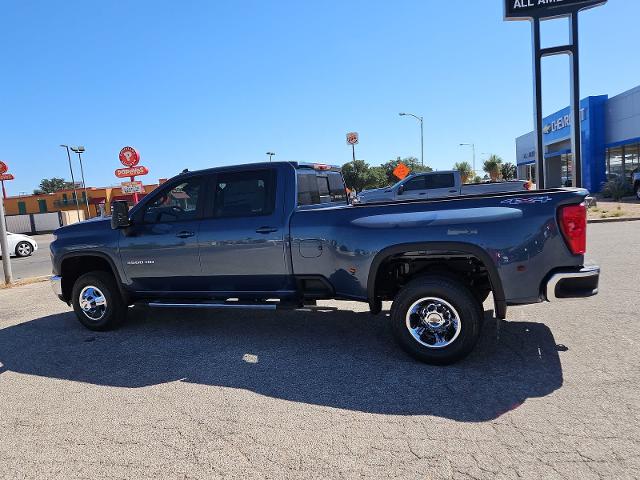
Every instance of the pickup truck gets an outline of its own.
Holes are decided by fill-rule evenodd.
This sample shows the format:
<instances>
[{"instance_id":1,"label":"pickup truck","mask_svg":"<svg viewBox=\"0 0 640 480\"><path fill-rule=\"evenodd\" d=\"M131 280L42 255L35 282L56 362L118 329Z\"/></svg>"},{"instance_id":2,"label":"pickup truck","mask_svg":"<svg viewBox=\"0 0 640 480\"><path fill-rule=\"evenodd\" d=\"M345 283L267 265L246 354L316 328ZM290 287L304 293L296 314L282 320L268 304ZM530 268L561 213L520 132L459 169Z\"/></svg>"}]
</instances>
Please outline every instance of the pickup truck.
<instances>
[{"instance_id":1,"label":"pickup truck","mask_svg":"<svg viewBox=\"0 0 640 480\"><path fill-rule=\"evenodd\" d=\"M467 195L517 191L522 192L532 189L532 184L527 181L516 180L503 182L492 182L464 184L459 171L438 171L411 175L390 187L362 191L355 199L353 203L367 203L424 199L446 198Z\"/></svg>"},{"instance_id":2,"label":"pickup truck","mask_svg":"<svg viewBox=\"0 0 640 480\"><path fill-rule=\"evenodd\" d=\"M598 292L599 267L585 266L586 232L585 189L564 189L457 197L453 199L382 203L371 205L349 205L340 169L332 166L281 162L226 167L183 173L166 182L129 210L125 202L112 203L112 216L71 225L57 230L50 247L53 265L52 286L60 299L72 306L79 321L90 330L110 330L125 321L129 305L142 304L155 308L227 309L240 308L293 309L322 298L367 302L373 315L382 312L382 301L393 301L389 321L400 346L422 362L447 365L467 356L477 342L484 315L483 303L492 292L496 318L505 319L508 306L593 296Z\"/></svg>"}]
</instances>

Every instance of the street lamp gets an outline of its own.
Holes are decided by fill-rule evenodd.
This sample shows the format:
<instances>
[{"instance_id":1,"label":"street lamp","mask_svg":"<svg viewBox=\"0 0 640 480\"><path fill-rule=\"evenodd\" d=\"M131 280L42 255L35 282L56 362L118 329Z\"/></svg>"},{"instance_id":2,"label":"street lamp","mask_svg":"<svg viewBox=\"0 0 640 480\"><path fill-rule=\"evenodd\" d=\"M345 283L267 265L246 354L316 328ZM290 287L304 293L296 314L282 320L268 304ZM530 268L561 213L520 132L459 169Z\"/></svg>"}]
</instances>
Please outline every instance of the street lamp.
<instances>
[{"instance_id":1,"label":"street lamp","mask_svg":"<svg viewBox=\"0 0 640 480\"><path fill-rule=\"evenodd\" d=\"M272 161L272 157L276 155L276 153L272 152L266 152L266 155L270 156L269 157L269 162L271 162Z\"/></svg>"},{"instance_id":2,"label":"street lamp","mask_svg":"<svg viewBox=\"0 0 640 480\"><path fill-rule=\"evenodd\" d=\"M460 143L459 146L468 146L472 147L473 158L473 162L472 169L473 167L474 176L477 174L476 169L476 156L475 143Z\"/></svg>"},{"instance_id":3,"label":"street lamp","mask_svg":"<svg viewBox=\"0 0 640 480\"><path fill-rule=\"evenodd\" d=\"M61 147L66 148L68 159L70 171L75 199L77 213L78 217L78 221L80 221L80 212L77 193L76 188L75 180L71 163L70 148L68 145L60 145Z\"/></svg>"},{"instance_id":4,"label":"street lamp","mask_svg":"<svg viewBox=\"0 0 640 480\"><path fill-rule=\"evenodd\" d=\"M418 116L414 114L408 113L399 113L399 116L410 116L416 119L420 122L421 134L421 163L424 168L424 135L423 122L423 118L422 116Z\"/></svg>"},{"instance_id":5,"label":"street lamp","mask_svg":"<svg viewBox=\"0 0 640 480\"><path fill-rule=\"evenodd\" d=\"M79 146L75 147L70 147L73 152L78 154L81 170L82 183L84 191L87 214L87 218L89 218L90 214L88 198L87 190L84 176L82 159L81 154L85 152L84 146Z\"/></svg>"}]
</instances>

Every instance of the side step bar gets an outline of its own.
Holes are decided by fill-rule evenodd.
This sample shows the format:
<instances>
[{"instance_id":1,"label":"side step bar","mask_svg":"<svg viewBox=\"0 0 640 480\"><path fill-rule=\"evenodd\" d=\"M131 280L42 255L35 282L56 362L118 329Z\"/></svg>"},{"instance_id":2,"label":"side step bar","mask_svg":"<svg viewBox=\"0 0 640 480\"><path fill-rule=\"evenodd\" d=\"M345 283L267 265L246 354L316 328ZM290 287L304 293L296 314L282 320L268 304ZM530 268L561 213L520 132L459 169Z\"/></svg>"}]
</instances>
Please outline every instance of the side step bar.
<instances>
[{"instance_id":1,"label":"side step bar","mask_svg":"<svg viewBox=\"0 0 640 480\"><path fill-rule=\"evenodd\" d=\"M295 308L294 306L282 305L278 303L250 303L228 302L204 302L192 303L170 302L161 302L155 301L144 304L153 308L179 308L202 309L241 309L264 310L273 310L285 308Z\"/></svg>"}]
</instances>

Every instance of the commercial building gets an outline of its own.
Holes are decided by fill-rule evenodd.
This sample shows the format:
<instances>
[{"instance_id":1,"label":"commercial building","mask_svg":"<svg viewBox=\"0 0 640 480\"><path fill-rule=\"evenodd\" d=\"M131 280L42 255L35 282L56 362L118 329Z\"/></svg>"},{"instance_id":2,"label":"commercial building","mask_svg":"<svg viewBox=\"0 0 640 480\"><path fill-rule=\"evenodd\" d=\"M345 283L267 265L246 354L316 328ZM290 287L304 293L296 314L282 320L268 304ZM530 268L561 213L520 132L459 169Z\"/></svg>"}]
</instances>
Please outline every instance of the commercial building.
<instances>
[{"instance_id":1,"label":"commercial building","mask_svg":"<svg viewBox=\"0 0 640 480\"><path fill-rule=\"evenodd\" d=\"M622 177L630 181L633 171L640 171L640 86L611 98L606 95L589 97L582 100L580 106L582 154L583 186L593 193L601 192L603 183L609 179ZM570 108L568 107L545 118L543 132L547 187L571 186L573 158L571 148ZM518 178L536 181L535 133L531 132L516 139L516 150L518 170Z\"/></svg>"},{"instance_id":2,"label":"commercial building","mask_svg":"<svg viewBox=\"0 0 640 480\"><path fill-rule=\"evenodd\" d=\"M133 206L134 196L123 194L121 187L88 187L86 194L83 188L62 190L49 194L41 194L10 196L5 201L5 212L7 216L46 213L75 210L79 207L86 217L99 216L103 213L110 214L110 203L115 200L125 200ZM156 188L157 184L144 185L145 193L137 195L141 198ZM87 213L87 197L89 206L89 213ZM76 207L76 192L78 197Z\"/></svg>"}]
</instances>

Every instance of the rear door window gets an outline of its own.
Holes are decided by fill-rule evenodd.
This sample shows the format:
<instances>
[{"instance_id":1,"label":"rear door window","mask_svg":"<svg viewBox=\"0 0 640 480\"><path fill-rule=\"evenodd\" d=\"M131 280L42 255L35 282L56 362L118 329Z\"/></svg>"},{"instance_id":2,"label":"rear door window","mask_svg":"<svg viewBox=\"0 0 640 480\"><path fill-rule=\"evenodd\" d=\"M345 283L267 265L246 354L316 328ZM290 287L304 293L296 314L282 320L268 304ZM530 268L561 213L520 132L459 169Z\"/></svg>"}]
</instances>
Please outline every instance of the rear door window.
<instances>
[{"instance_id":1,"label":"rear door window","mask_svg":"<svg viewBox=\"0 0 640 480\"><path fill-rule=\"evenodd\" d=\"M454 174L448 173L446 174L431 174L425 176L425 188L428 189L451 188L455 186Z\"/></svg>"},{"instance_id":2,"label":"rear door window","mask_svg":"<svg viewBox=\"0 0 640 480\"><path fill-rule=\"evenodd\" d=\"M215 180L213 215L216 218L249 217L270 215L275 209L275 199L276 181L275 170L268 169L266 170L245 171L219 174Z\"/></svg>"}]
</instances>

